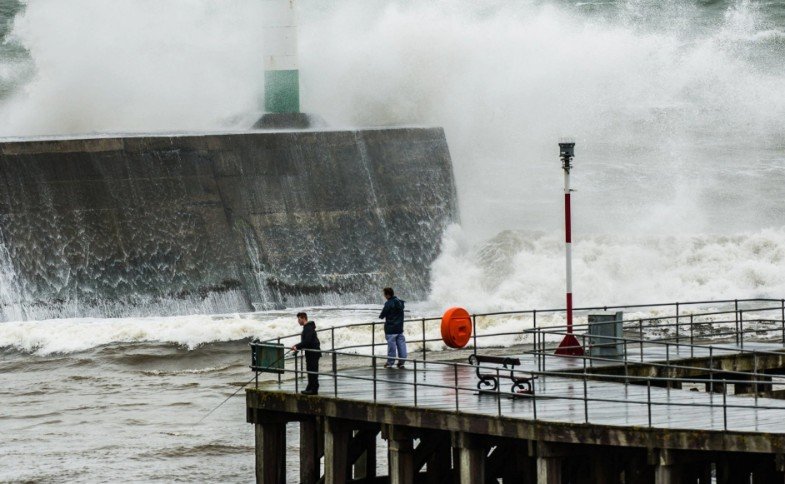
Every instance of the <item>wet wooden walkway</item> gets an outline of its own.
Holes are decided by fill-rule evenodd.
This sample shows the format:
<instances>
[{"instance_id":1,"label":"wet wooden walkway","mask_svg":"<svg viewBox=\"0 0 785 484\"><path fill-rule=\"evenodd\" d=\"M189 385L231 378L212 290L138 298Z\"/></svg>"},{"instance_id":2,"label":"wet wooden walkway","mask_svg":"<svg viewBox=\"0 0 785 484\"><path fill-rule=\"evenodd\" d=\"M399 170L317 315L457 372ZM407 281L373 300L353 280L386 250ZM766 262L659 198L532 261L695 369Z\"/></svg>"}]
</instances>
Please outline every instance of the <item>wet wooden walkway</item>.
<instances>
[{"instance_id":1,"label":"wet wooden walkway","mask_svg":"<svg viewBox=\"0 0 785 484\"><path fill-rule=\"evenodd\" d=\"M630 342L627 347L626 358L628 365L634 365L642 363L668 364L677 365L689 359L697 358L720 357L745 353L762 352L772 353L785 352L785 346L780 343L750 342L739 345L732 343L725 343L690 347L686 344L679 345L674 342L654 344L647 342L642 346L637 343ZM558 372L564 370L574 370L584 367L584 359L559 356L553 355L553 348L548 348L540 358L540 363L528 347L515 347L510 349L494 348L480 348L478 353L484 354L515 357L520 359L522 366L515 368L525 371L549 371ZM586 367L620 366L624 364L624 358L602 357L586 357ZM462 361L466 362L472 352L464 350L460 353L465 354Z\"/></svg>"},{"instance_id":2,"label":"wet wooden walkway","mask_svg":"<svg viewBox=\"0 0 785 484\"><path fill-rule=\"evenodd\" d=\"M729 430L749 432L785 433L785 401L767 398L727 395L697 391L669 389L589 380L541 375L535 382L535 397L512 395L503 378L499 394L480 393L476 389L477 378L474 369L465 366L457 367L457 393L455 367L433 363L423 366L419 361L416 376L411 364L404 370L377 368L375 390L373 368L340 369L338 378L325 374L320 375L320 395L368 403L381 403L482 415L554 422L585 423L620 426L648 427L697 430ZM260 390L295 392L295 383L292 379L279 383L260 383ZM305 389L305 378L298 383L299 390ZM325 372L328 366L325 361L320 371ZM584 384L588 398L584 402Z\"/></svg>"}]
</instances>

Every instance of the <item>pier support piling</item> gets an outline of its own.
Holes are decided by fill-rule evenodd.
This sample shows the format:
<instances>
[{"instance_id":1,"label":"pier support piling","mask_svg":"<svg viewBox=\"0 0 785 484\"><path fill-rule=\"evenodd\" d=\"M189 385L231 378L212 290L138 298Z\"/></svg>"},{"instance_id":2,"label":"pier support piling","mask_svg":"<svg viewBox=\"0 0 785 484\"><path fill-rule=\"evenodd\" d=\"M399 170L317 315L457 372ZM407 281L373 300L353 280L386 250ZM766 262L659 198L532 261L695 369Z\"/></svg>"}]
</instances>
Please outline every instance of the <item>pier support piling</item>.
<instances>
[{"instance_id":1,"label":"pier support piling","mask_svg":"<svg viewBox=\"0 0 785 484\"><path fill-rule=\"evenodd\" d=\"M647 427L537 421L498 416L408 407L328 397L318 399L280 392L249 389L247 393L247 421L255 425L257 483L286 483L286 425L291 422L300 422L300 483L437 483L442 484L508 482L527 484L592 484L596 482L611 484L681 484L785 482L785 436L779 433ZM387 476L377 476L376 462L379 431L387 442L389 465ZM324 472L320 474L320 457L325 457Z\"/></svg>"},{"instance_id":2,"label":"pier support piling","mask_svg":"<svg viewBox=\"0 0 785 484\"><path fill-rule=\"evenodd\" d=\"M599 483L616 484L620 481L619 477L621 472L618 468L619 456L611 449L603 449L603 451L597 451L597 453L589 456L589 460L590 466L594 469L587 481ZM603 458L603 453L606 458Z\"/></svg>"},{"instance_id":3,"label":"pier support piling","mask_svg":"<svg viewBox=\"0 0 785 484\"><path fill-rule=\"evenodd\" d=\"M325 450L325 484L343 484L349 481L349 467L348 463L349 457L348 452L349 442L352 435L352 429L347 423L339 419L333 418L325 418L324 444Z\"/></svg>"},{"instance_id":4,"label":"pier support piling","mask_svg":"<svg viewBox=\"0 0 785 484\"><path fill-rule=\"evenodd\" d=\"M417 473L425 464L426 468L426 476L425 481L429 484L437 484L447 482L452 482L449 477L453 474L452 464L452 456L451 437L449 432L439 431L427 431L420 434L420 442L415 451L415 461L414 466Z\"/></svg>"},{"instance_id":5,"label":"pier support piling","mask_svg":"<svg viewBox=\"0 0 785 484\"><path fill-rule=\"evenodd\" d=\"M412 433L408 428L400 426L386 425L382 429L382 435L388 441L389 459L388 465L389 469L389 480L390 484L413 484L415 472L414 465L414 451Z\"/></svg>"},{"instance_id":6,"label":"pier support piling","mask_svg":"<svg viewBox=\"0 0 785 484\"><path fill-rule=\"evenodd\" d=\"M286 446L286 422L278 420L273 420L255 424L256 470L256 482L269 483L286 484L285 452Z\"/></svg>"},{"instance_id":7,"label":"pier support piling","mask_svg":"<svg viewBox=\"0 0 785 484\"><path fill-rule=\"evenodd\" d=\"M562 484L562 470L563 454L553 446L545 442L537 442L537 484Z\"/></svg>"},{"instance_id":8,"label":"pier support piling","mask_svg":"<svg viewBox=\"0 0 785 484\"><path fill-rule=\"evenodd\" d=\"M751 394L755 393L762 394L771 394L773 388L771 383L772 379L771 376L760 374L755 377L748 377L752 382L750 383L734 383L734 394ZM758 382L757 384L753 382Z\"/></svg>"},{"instance_id":9,"label":"pier support piling","mask_svg":"<svg viewBox=\"0 0 785 484\"><path fill-rule=\"evenodd\" d=\"M536 484L536 462L534 458L530 456L527 448L526 441L510 439L499 439L496 446L486 460L485 473L487 481L496 482L496 479L501 478L504 483Z\"/></svg>"},{"instance_id":10,"label":"pier support piling","mask_svg":"<svg viewBox=\"0 0 785 484\"><path fill-rule=\"evenodd\" d=\"M368 429L356 430L350 446L350 462L354 460L353 469L354 480L373 480L376 476L376 440L378 432L378 428L372 430Z\"/></svg>"},{"instance_id":11,"label":"pier support piling","mask_svg":"<svg viewBox=\"0 0 785 484\"><path fill-rule=\"evenodd\" d=\"M682 470L683 466L676 462L676 460L670 452L666 450L660 450L658 453L658 460L655 469L655 484L681 484Z\"/></svg>"},{"instance_id":12,"label":"pier support piling","mask_svg":"<svg viewBox=\"0 0 785 484\"><path fill-rule=\"evenodd\" d=\"M300 482L303 484L314 484L318 482L321 477L320 466L320 462L321 458L324 454L324 425L323 420L319 417L315 417L304 420L300 422Z\"/></svg>"},{"instance_id":13,"label":"pier support piling","mask_svg":"<svg viewBox=\"0 0 785 484\"><path fill-rule=\"evenodd\" d=\"M453 447L457 450L458 456L458 466L459 480L460 484L470 484L480 482L485 482L485 465L487 448L480 436L475 435L463 432L455 432L452 436Z\"/></svg>"}]
</instances>

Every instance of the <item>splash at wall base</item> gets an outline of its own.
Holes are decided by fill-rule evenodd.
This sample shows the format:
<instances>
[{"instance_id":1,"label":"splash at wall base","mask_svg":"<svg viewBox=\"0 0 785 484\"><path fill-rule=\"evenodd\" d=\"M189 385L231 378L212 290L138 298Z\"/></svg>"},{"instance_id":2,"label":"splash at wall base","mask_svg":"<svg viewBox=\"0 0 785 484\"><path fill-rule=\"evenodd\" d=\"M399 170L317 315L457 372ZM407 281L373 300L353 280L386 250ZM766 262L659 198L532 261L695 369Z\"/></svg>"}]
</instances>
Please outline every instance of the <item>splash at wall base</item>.
<instances>
[{"instance_id":1,"label":"splash at wall base","mask_svg":"<svg viewBox=\"0 0 785 484\"><path fill-rule=\"evenodd\" d=\"M380 287L391 286L412 300L427 296L431 263L438 254L443 229L458 218L450 156L442 128L402 128L347 131L290 131L9 141L0 143L0 306L3 320L95 316L123 316L229 312L299 306L378 302Z\"/></svg>"},{"instance_id":2,"label":"splash at wall base","mask_svg":"<svg viewBox=\"0 0 785 484\"><path fill-rule=\"evenodd\" d=\"M283 129L304 129L327 128L327 123L319 116L314 114L302 113L266 113L253 125L252 129L262 129L266 130Z\"/></svg>"}]
</instances>

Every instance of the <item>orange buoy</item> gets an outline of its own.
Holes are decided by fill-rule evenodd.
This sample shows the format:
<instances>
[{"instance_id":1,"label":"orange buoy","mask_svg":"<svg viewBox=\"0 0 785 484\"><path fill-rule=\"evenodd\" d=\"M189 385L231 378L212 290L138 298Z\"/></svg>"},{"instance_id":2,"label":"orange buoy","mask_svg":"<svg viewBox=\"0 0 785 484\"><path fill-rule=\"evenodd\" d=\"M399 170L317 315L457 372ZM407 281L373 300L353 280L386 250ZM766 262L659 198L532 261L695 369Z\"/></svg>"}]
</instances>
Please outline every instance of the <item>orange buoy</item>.
<instances>
[{"instance_id":1,"label":"orange buoy","mask_svg":"<svg viewBox=\"0 0 785 484\"><path fill-rule=\"evenodd\" d=\"M472 323L470 315L466 309L459 307L452 307L447 310L442 317L441 328L442 339L447 346L451 348L464 348L470 339L472 334Z\"/></svg>"}]
</instances>

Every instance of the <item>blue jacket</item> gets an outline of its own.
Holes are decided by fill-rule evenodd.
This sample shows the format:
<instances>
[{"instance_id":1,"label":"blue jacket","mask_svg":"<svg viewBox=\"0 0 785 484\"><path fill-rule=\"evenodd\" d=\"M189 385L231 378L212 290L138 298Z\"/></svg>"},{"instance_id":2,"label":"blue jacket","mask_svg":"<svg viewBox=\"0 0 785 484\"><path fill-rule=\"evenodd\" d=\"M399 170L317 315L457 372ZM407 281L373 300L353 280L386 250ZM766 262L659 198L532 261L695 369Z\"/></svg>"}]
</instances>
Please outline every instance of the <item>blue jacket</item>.
<instances>
[{"instance_id":1,"label":"blue jacket","mask_svg":"<svg viewBox=\"0 0 785 484\"><path fill-rule=\"evenodd\" d=\"M387 300L379 317L381 319L385 319L385 324L384 326L385 334L402 334L403 332L404 311L405 301L401 300L398 297L394 296Z\"/></svg>"}]
</instances>

